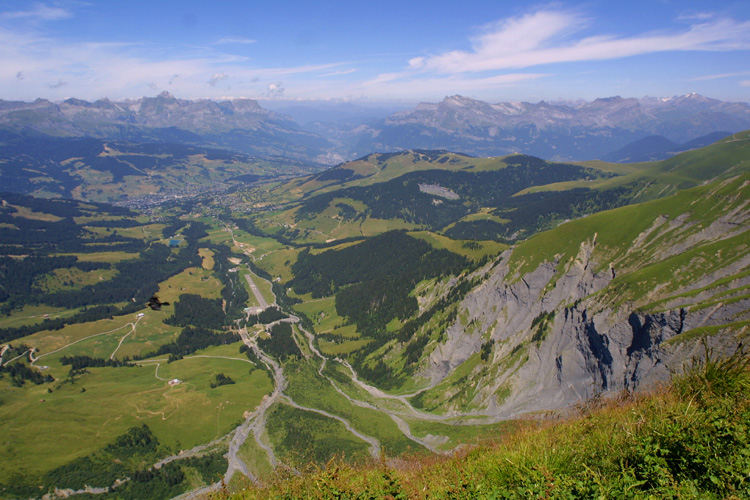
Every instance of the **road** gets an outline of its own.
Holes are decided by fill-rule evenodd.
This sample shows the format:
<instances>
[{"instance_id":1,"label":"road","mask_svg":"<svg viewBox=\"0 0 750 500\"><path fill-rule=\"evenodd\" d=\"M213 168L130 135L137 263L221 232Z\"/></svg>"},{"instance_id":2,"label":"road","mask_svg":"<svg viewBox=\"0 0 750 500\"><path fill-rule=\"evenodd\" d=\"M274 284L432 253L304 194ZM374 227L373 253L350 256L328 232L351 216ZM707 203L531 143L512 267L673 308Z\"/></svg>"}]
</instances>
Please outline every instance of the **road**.
<instances>
[{"instance_id":1,"label":"road","mask_svg":"<svg viewBox=\"0 0 750 500\"><path fill-rule=\"evenodd\" d=\"M255 275L249 271L245 276L246 279L256 300L256 301L263 310L267 309L270 305L266 300L256 284L253 278L260 279Z\"/></svg>"}]
</instances>

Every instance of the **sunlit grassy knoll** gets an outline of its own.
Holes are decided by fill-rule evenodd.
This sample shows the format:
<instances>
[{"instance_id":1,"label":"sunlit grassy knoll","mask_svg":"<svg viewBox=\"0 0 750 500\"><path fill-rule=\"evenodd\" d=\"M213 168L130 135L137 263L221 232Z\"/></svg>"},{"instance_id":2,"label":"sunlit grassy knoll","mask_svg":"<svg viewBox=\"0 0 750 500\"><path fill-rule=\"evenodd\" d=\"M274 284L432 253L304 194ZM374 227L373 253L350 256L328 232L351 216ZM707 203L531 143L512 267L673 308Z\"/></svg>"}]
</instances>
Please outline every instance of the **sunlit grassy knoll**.
<instances>
[{"instance_id":1,"label":"sunlit grassy knoll","mask_svg":"<svg viewBox=\"0 0 750 500\"><path fill-rule=\"evenodd\" d=\"M3 403L0 407L0 429L5 437L0 445L0 460L4 465L0 474L0 482L7 481L12 473L19 472L32 477L103 447L131 427L146 423L162 442L175 451L208 442L229 432L242 418L243 413L254 408L272 387L266 372L256 369L238 354L236 359L189 357L169 364L162 362L158 369L160 379L155 377L156 364L118 368L89 368L87 373L76 377L75 383L56 383L39 386L27 385L22 388L10 388L8 381L0 381L3 387ZM224 373L237 383L211 389L210 384L216 373ZM226 355L229 351L207 349L201 354L205 356ZM179 378L183 382L173 387L167 386L166 379ZM232 348L236 354L239 343Z\"/></svg>"},{"instance_id":2,"label":"sunlit grassy knoll","mask_svg":"<svg viewBox=\"0 0 750 500\"><path fill-rule=\"evenodd\" d=\"M28 207L9 204L9 206L14 208L17 210L11 214L14 217L20 217L35 220L50 222L56 222L62 220L62 218L55 215L42 212L38 212L34 211Z\"/></svg>"},{"instance_id":3,"label":"sunlit grassy knoll","mask_svg":"<svg viewBox=\"0 0 750 500\"><path fill-rule=\"evenodd\" d=\"M510 220L502 218L498 216L492 214L493 209L484 207L486 208L480 208L478 212L469 214L461 219L463 221L490 220L502 224L510 222Z\"/></svg>"},{"instance_id":4,"label":"sunlit grassy knoll","mask_svg":"<svg viewBox=\"0 0 750 500\"><path fill-rule=\"evenodd\" d=\"M365 239L360 239L353 241L348 241L343 243L337 244L333 241L330 246L327 246L323 248L311 248L310 251L311 254L316 255L324 252L330 250L334 250L336 251L356 245L363 242Z\"/></svg>"},{"instance_id":5,"label":"sunlit grassy knoll","mask_svg":"<svg viewBox=\"0 0 750 500\"><path fill-rule=\"evenodd\" d=\"M299 304L294 304L293 309L300 312L306 316L313 322L316 333L325 333L342 326L345 320L336 313L334 296L318 299L307 300Z\"/></svg>"},{"instance_id":6,"label":"sunlit grassy knoll","mask_svg":"<svg viewBox=\"0 0 750 500\"><path fill-rule=\"evenodd\" d=\"M203 297L212 299L221 297L221 284L212 272L203 268L192 267L186 269L181 273L171 277L159 285L158 295L161 300L171 302L176 301L182 293L186 293L200 295ZM161 310L168 310L168 306Z\"/></svg>"},{"instance_id":7,"label":"sunlit grassy knoll","mask_svg":"<svg viewBox=\"0 0 750 500\"><path fill-rule=\"evenodd\" d=\"M409 232L410 235L428 242L434 247L440 249L445 249L464 256L477 262L487 256L493 256L497 255L508 248L508 245L492 241L474 241L470 242L452 239L429 231L421 231L417 232Z\"/></svg>"},{"instance_id":8,"label":"sunlit grassy knoll","mask_svg":"<svg viewBox=\"0 0 750 500\"><path fill-rule=\"evenodd\" d=\"M207 231L208 235L207 240L212 243L222 244L224 243L231 242L231 233L225 228L218 228L216 229L211 229Z\"/></svg>"},{"instance_id":9,"label":"sunlit grassy knoll","mask_svg":"<svg viewBox=\"0 0 750 500\"><path fill-rule=\"evenodd\" d=\"M342 332L341 334L342 340L330 341L332 340L323 339L319 340L319 347L322 353L327 356L345 356L365 346L373 340L364 338L353 340L344 340L347 336ZM332 334L337 336L336 330Z\"/></svg>"},{"instance_id":10,"label":"sunlit grassy knoll","mask_svg":"<svg viewBox=\"0 0 750 500\"><path fill-rule=\"evenodd\" d=\"M737 499L750 497L747 473L750 463L750 436L746 428L750 415L750 361L741 354L725 359L710 358L707 362L695 364L671 384L638 394L624 393L606 400L595 399L580 405L565 418L521 420L511 425L515 428L484 433L480 443L451 456L417 455L390 466L385 463L353 466L342 461L332 461L326 466L298 477L279 479L266 486L248 490L232 498L242 500L277 498L406 498L418 500L432 498L474 499L579 498L616 498L621 499L668 498Z\"/></svg>"},{"instance_id":11,"label":"sunlit grassy knoll","mask_svg":"<svg viewBox=\"0 0 750 500\"><path fill-rule=\"evenodd\" d=\"M355 324L346 324L344 319L336 313L334 296L320 299L311 299L293 306L295 310L306 316L313 322L316 334L325 336L318 339L319 347L322 353L328 356L346 355L362 347L373 340L360 337Z\"/></svg>"},{"instance_id":12,"label":"sunlit grassy knoll","mask_svg":"<svg viewBox=\"0 0 750 500\"><path fill-rule=\"evenodd\" d=\"M52 319L74 315L80 310L76 309L67 309L41 305L25 305L22 309L14 311L8 316L4 316L0 317L0 328L13 328L28 325L38 324L48 318Z\"/></svg>"},{"instance_id":13,"label":"sunlit grassy knoll","mask_svg":"<svg viewBox=\"0 0 750 500\"><path fill-rule=\"evenodd\" d=\"M214 253L211 249L201 248L197 251L202 259L202 265L203 269L208 270L212 270L215 264L214 259Z\"/></svg>"},{"instance_id":14,"label":"sunlit grassy knoll","mask_svg":"<svg viewBox=\"0 0 750 500\"><path fill-rule=\"evenodd\" d=\"M237 242L245 245L244 250L252 254L256 259L260 259L264 255L269 253L286 247L286 246L272 238L262 237L251 235L240 230L236 229L233 232ZM230 237L231 242L231 235L227 233Z\"/></svg>"},{"instance_id":15,"label":"sunlit grassy knoll","mask_svg":"<svg viewBox=\"0 0 750 500\"><path fill-rule=\"evenodd\" d=\"M609 179L605 179L582 180L577 180L554 183L537 186L533 186L516 192L513 196L520 196L532 193L543 192L565 191L578 188L586 188L593 189L600 186L609 181Z\"/></svg>"},{"instance_id":16,"label":"sunlit grassy knoll","mask_svg":"<svg viewBox=\"0 0 750 500\"><path fill-rule=\"evenodd\" d=\"M86 286L93 285L101 281L105 281L114 278L118 273L116 269L98 269L90 271L84 271L77 268L58 268L44 275L37 276L34 281L33 286L45 293L52 293L60 291L79 289Z\"/></svg>"},{"instance_id":17,"label":"sunlit grassy knoll","mask_svg":"<svg viewBox=\"0 0 750 500\"><path fill-rule=\"evenodd\" d=\"M175 341L181 331L180 327L171 326L163 323L163 317L149 314L156 311L145 312L146 315L139 322L134 332L123 341L116 353L116 358L121 359L138 355L144 355L155 351L162 345Z\"/></svg>"},{"instance_id":18,"label":"sunlit grassy knoll","mask_svg":"<svg viewBox=\"0 0 750 500\"><path fill-rule=\"evenodd\" d=\"M99 356L109 355L116 346L122 336L132 329L130 325L136 321L136 314L131 315L116 316L111 319L105 319L87 323L66 325L62 329L51 331L47 330L36 333L18 340L38 350L37 356L42 356L38 364L43 365L49 360L66 354L61 353L73 349L97 352ZM161 311L151 311L157 314L165 314ZM83 347L78 344L85 344Z\"/></svg>"},{"instance_id":19,"label":"sunlit grassy knoll","mask_svg":"<svg viewBox=\"0 0 750 500\"><path fill-rule=\"evenodd\" d=\"M162 322L166 317L163 311L152 311L148 310L140 319L133 315L124 316L82 324L67 325L60 330L40 332L18 340L38 349L38 366L49 366L50 373L57 378L64 377L69 368L59 365L59 359L64 356L82 355L109 359L117 348L116 357L120 359L137 354L144 354L156 350L160 345L173 341L181 329L166 325ZM137 321L137 325L134 332L132 327Z\"/></svg>"},{"instance_id":20,"label":"sunlit grassy knoll","mask_svg":"<svg viewBox=\"0 0 750 500\"><path fill-rule=\"evenodd\" d=\"M392 230L404 229L409 230L419 229L418 225L410 223L400 219L394 219L386 220L367 217L360 227L361 234L364 236L373 236Z\"/></svg>"},{"instance_id":21,"label":"sunlit grassy knoll","mask_svg":"<svg viewBox=\"0 0 750 500\"><path fill-rule=\"evenodd\" d=\"M99 222L106 221L112 224L113 227L117 227L119 221L129 221L133 219L131 217L111 215L85 215L83 216L77 216L72 218L77 224L81 225L85 225L91 222Z\"/></svg>"},{"instance_id":22,"label":"sunlit grassy knoll","mask_svg":"<svg viewBox=\"0 0 750 500\"><path fill-rule=\"evenodd\" d=\"M619 176L623 176L638 172L653 166L654 162L622 163L612 163L599 160L589 160L591 161L576 162L572 162L573 164L577 164L587 168L591 168L605 172L615 174Z\"/></svg>"},{"instance_id":23,"label":"sunlit grassy knoll","mask_svg":"<svg viewBox=\"0 0 750 500\"><path fill-rule=\"evenodd\" d=\"M140 254L121 251L112 251L110 252L82 253L64 254L56 254L59 255L73 255L77 256L79 261L91 262L117 263L125 260L129 260L138 258Z\"/></svg>"},{"instance_id":24,"label":"sunlit grassy knoll","mask_svg":"<svg viewBox=\"0 0 750 500\"><path fill-rule=\"evenodd\" d=\"M254 263L274 277L281 277L283 282L287 282L294 278L291 270L291 266L297 259L300 250L292 248L283 248L269 253Z\"/></svg>"}]
</instances>

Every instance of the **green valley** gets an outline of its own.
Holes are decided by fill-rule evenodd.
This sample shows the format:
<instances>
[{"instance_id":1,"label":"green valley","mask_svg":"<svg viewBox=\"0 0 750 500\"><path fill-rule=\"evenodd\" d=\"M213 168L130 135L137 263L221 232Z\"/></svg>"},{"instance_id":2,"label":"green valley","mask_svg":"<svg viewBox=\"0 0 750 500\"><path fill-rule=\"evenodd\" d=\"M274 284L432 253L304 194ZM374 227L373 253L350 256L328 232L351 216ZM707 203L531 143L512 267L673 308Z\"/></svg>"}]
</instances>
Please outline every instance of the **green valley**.
<instances>
[{"instance_id":1,"label":"green valley","mask_svg":"<svg viewBox=\"0 0 750 500\"><path fill-rule=\"evenodd\" d=\"M524 155L482 159L443 151L376 153L309 176L254 179L214 193L203 192L136 210L92 201L112 198L80 195L80 201L0 193L0 233L0 498L28 498L163 499L187 493L252 498L340 497L345 498L519 498L527 494L616 495L661 494L676 486L723 499L747 493L742 466L709 460L712 444L689 431L680 414L705 425L706 436L715 436L724 421L731 436L722 452L738 458L748 449L738 425L747 412L747 362L738 346L747 341L750 311L750 131L664 161L624 165L599 162L555 163ZM225 160L222 174L206 152L190 154L184 169L205 168L223 179L256 172L238 157ZM667 456L684 436L697 462L720 481L713 486ZM705 379L708 368L723 367L735 375L723 393ZM107 157L136 166L129 160L112 143ZM583 415L552 428L551 422L569 417L572 407ZM679 373L671 389L654 389Z\"/></svg>"}]
</instances>

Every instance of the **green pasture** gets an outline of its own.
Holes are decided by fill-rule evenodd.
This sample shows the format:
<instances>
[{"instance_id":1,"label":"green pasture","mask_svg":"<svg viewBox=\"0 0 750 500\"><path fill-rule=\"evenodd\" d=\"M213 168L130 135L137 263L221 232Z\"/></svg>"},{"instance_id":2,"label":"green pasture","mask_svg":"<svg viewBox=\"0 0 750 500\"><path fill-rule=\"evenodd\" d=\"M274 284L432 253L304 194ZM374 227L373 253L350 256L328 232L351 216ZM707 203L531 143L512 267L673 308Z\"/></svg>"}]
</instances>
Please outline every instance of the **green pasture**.
<instances>
[{"instance_id":1,"label":"green pasture","mask_svg":"<svg viewBox=\"0 0 750 500\"><path fill-rule=\"evenodd\" d=\"M409 235L423 240L438 249L445 249L457 254L462 255L474 261L478 261L488 256L495 256L501 253L507 249L508 245L493 241L470 241L472 242L451 239L451 238L428 231L418 231L416 232L410 232Z\"/></svg>"},{"instance_id":2,"label":"green pasture","mask_svg":"<svg viewBox=\"0 0 750 500\"><path fill-rule=\"evenodd\" d=\"M261 448L255 440L254 436L251 433L240 448L238 454L240 458L247 466L249 471L259 477L270 477L274 470L270 462L266 451Z\"/></svg>"},{"instance_id":3,"label":"green pasture","mask_svg":"<svg viewBox=\"0 0 750 500\"><path fill-rule=\"evenodd\" d=\"M178 299L181 294L186 293L199 295L205 298L213 299L220 298L222 286L221 282L215 277L211 271L203 268L191 267L161 283L159 287L158 295L161 300L173 303ZM170 306L165 306L161 311L168 311L171 316Z\"/></svg>"},{"instance_id":4,"label":"green pasture","mask_svg":"<svg viewBox=\"0 0 750 500\"><path fill-rule=\"evenodd\" d=\"M49 366L54 377L63 376L69 368L59 365L59 359L64 356L82 355L109 359L116 350L116 358L121 359L128 356L150 353L161 345L173 341L182 329L166 325L162 322L167 316L164 311L144 310L144 316L139 318L137 314L122 316L81 324L67 325L59 330L39 332L18 341L39 349L36 355L39 359L36 366Z\"/></svg>"},{"instance_id":5,"label":"green pasture","mask_svg":"<svg viewBox=\"0 0 750 500\"><path fill-rule=\"evenodd\" d=\"M265 255L269 253L286 247L286 246L271 238L255 236L238 229L233 230L236 242L244 246L239 249L244 253L251 255L256 259L261 259ZM231 234L227 233L230 242L231 240Z\"/></svg>"},{"instance_id":6,"label":"green pasture","mask_svg":"<svg viewBox=\"0 0 750 500\"><path fill-rule=\"evenodd\" d=\"M267 431L275 452L282 461L297 467L306 466L312 463L324 464L333 456L344 456L355 461L364 459L369 456L369 444L349 432L342 422L318 413L296 408L282 402L271 409L268 416Z\"/></svg>"},{"instance_id":7,"label":"green pasture","mask_svg":"<svg viewBox=\"0 0 750 500\"><path fill-rule=\"evenodd\" d=\"M55 215L42 212L35 211L28 207L9 204L9 206L15 208L17 211L10 215L14 217L20 217L35 220L50 222L57 222L63 219Z\"/></svg>"},{"instance_id":8,"label":"green pasture","mask_svg":"<svg viewBox=\"0 0 750 500\"><path fill-rule=\"evenodd\" d=\"M387 455L396 456L411 450L423 449L421 446L405 437L391 418L386 414L377 410L359 407L353 404L335 390L328 380L321 378L312 364L303 362L287 362L285 366L285 374L290 384L285 392L299 405L320 409L348 420L353 427L364 434L378 438Z\"/></svg>"},{"instance_id":9,"label":"green pasture","mask_svg":"<svg viewBox=\"0 0 750 500\"><path fill-rule=\"evenodd\" d=\"M345 356L365 346L373 340L364 338L358 339L347 340L346 333L339 331L344 330L343 328L338 331L332 333L335 335L341 335L342 339L333 341L325 339L321 339L318 341L320 350L325 356ZM354 330L353 325L352 326L352 330Z\"/></svg>"},{"instance_id":10,"label":"green pasture","mask_svg":"<svg viewBox=\"0 0 750 500\"><path fill-rule=\"evenodd\" d=\"M201 248L198 251L199 255L202 259L202 265L203 269L208 270L212 270L215 264L214 257L214 253L211 249Z\"/></svg>"},{"instance_id":11,"label":"green pasture","mask_svg":"<svg viewBox=\"0 0 750 500\"><path fill-rule=\"evenodd\" d=\"M344 326L345 319L337 314L335 307L335 297L332 296L319 299L311 299L295 305L292 308L305 315L313 322L316 333L330 333L335 330Z\"/></svg>"},{"instance_id":12,"label":"green pasture","mask_svg":"<svg viewBox=\"0 0 750 500\"><path fill-rule=\"evenodd\" d=\"M122 251L111 251L109 252L81 253L65 254L56 254L59 255L75 255L79 261L92 262L117 263L126 260L138 259L141 254Z\"/></svg>"},{"instance_id":13,"label":"green pasture","mask_svg":"<svg viewBox=\"0 0 750 500\"><path fill-rule=\"evenodd\" d=\"M93 285L101 281L105 281L114 278L119 272L115 269L99 269L91 271L86 271L76 268L59 268L53 270L45 275L37 276L34 281L33 286L45 293L52 293L60 291L79 289L86 286Z\"/></svg>"},{"instance_id":14,"label":"green pasture","mask_svg":"<svg viewBox=\"0 0 750 500\"><path fill-rule=\"evenodd\" d=\"M232 243L231 233L226 228L220 227L222 228L211 229L207 231L208 235L207 240L213 243L219 244L228 243Z\"/></svg>"},{"instance_id":15,"label":"green pasture","mask_svg":"<svg viewBox=\"0 0 750 500\"><path fill-rule=\"evenodd\" d=\"M132 367L112 368L90 368L71 383L63 379L55 383L38 386L27 384L21 388L11 387L7 381L1 379L0 432L5 438L0 442L0 482L7 481L15 472L34 477L105 446L131 427L146 423L162 442L175 452L208 442L229 433L242 419L244 411L252 411L272 387L267 374L239 355L237 342L233 347L233 360L218 356L228 354L227 350L206 350L200 353L169 364L165 360ZM211 389L209 385L217 373L223 373L237 382ZM178 377L182 382L174 387L168 385L167 380Z\"/></svg>"},{"instance_id":16,"label":"green pasture","mask_svg":"<svg viewBox=\"0 0 750 500\"><path fill-rule=\"evenodd\" d=\"M0 316L0 328L13 328L23 326L32 325L40 323L46 319L52 319L71 316L79 312L79 309L71 309L59 308L43 305L24 305L21 309L13 311L9 316Z\"/></svg>"},{"instance_id":17,"label":"green pasture","mask_svg":"<svg viewBox=\"0 0 750 500\"><path fill-rule=\"evenodd\" d=\"M291 271L291 265L297 260L300 250L293 248L283 248L278 250L270 252L254 262L256 265L264 270L274 277L281 277L282 282L288 282L294 277Z\"/></svg>"}]
</instances>

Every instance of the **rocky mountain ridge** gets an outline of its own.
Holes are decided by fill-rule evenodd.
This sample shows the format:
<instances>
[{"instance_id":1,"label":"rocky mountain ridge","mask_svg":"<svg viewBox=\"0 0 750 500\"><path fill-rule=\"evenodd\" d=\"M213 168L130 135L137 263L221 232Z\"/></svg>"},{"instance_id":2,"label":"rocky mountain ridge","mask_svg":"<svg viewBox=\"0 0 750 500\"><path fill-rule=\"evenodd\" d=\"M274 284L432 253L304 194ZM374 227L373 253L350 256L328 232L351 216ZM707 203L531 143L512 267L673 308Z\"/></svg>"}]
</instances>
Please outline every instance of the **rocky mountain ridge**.
<instances>
[{"instance_id":1,"label":"rocky mountain ridge","mask_svg":"<svg viewBox=\"0 0 750 500\"><path fill-rule=\"evenodd\" d=\"M357 152L418 148L433 149L438 147L480 156L504 155L519 152L556 160L584 160L598 158L646 136L658 134L677 142L686 142L720 130L736 132L750 127L750 105L743 103L728 103L691 94L672 98L600 98L591 102L555 103L543 101L538 103L516 102L489 103L458 95L447 97L439 103L421 103L415 109L395 113L383 120L360 129L354 148Z\"/></svg>"},{"instance_id":2,"label":"rocky mountain ridge","mask_svg":"<svg viewBox=\"0 0 750 500\"><path fill-rule=\"evenodd\" d=\"M221 101L179 99L164 91L157 96L117 101L102 99L92 102L73 98L57 103L42 99L31 102L0 101L0 126L11 130L65 137L87 136L96 138L141 141L166 141L213 147L219 146L254 155L279 156L327 164L335 164L375 152L391 152L410 149L443 149L479 156L500 156L519 152L553 160L584 160L600 158L633 142L652 135L659 135L681 144L718 131L736 132L750 127L750 104L725 102L694 94L669 98L602 98L589 102L508 102L490 103L458 95L449 96L439 103L422 103L410 110L396 112L377 120L366 114L359 115L368 122L358 124L350 119L340 123L310 120L315 110L301 108L307 123L302 127L289 116L268 110L252 99L229 99Z\"/></svg>"},{"instance_id":3,"label":"rocky mountain ridge","mask_svg":"<svg viewBox=\"0 0 750 500\"><path fill-rule=\"evenodd\" d=\"M0 126L15 132L43 134L58 137L87 137L145 142L165 142L227 148L244 153L268 157L279 156L311 162L324 161L331 146L326 139L302 130L291 118L263 108L253 99L237 99L222 101L177 99L166 91L156 96L132 100L114 101L103 99L91 102L73 98L57 103L42 99L31 102L0 101Z\"/></svg>"}]
</instances>

